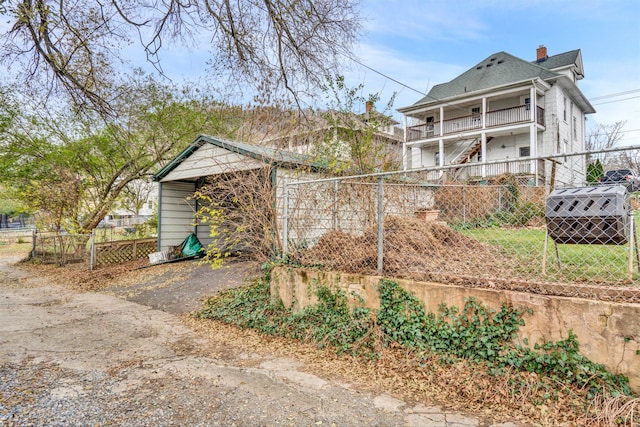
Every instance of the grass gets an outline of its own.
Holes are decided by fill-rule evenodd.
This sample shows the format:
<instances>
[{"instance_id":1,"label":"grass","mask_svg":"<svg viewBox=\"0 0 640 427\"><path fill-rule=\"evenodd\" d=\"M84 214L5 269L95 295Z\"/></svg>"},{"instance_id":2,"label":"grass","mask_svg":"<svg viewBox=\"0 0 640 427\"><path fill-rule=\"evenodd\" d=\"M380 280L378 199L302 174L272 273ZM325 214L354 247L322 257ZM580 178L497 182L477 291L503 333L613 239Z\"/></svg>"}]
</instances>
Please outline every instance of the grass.
<instances>
[{"instance_id":1,"label":"grass","mask_svg":"<svg viewBox=\"0 0 640 427\"><path fill-rule=\"evenodd\" d=\"M14 243L0 242L0 257L27 256L32 248L32 244L29 240L28 242L18 243Z\"/></svg>"},{"instance_id":2,"label":"grass","mask_svg":"<svg viewBox=\"0 0 640 427\"><path fill-rule=\"evenodd\" d=\"M559 244L557 258L553 240L549 238L547 256L547 276L542 276L542 268L545 238L545 229L517 228L476 228L461 231L466 235L484 243L499 247L504 254L516 259L518 266L518 271L526 276L541 279L563 281L616 284L628 281L629 244L621 245L583 245ZM636 264L633 273L633 282L636 283L639 277Z\"/></svg>"}]
</instances>

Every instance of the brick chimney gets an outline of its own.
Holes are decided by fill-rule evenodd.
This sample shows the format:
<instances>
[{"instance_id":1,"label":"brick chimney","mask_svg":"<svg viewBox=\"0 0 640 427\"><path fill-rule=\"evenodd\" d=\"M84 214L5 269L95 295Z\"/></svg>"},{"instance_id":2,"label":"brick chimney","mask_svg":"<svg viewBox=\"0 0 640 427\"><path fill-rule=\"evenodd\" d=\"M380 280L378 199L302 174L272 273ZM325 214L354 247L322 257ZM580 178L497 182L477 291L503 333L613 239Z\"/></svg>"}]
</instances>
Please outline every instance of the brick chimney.
<instances>
[{"instance_id":1,"label":"brick chimney","mask_svg":"<svg viewBox=\"0 0 640 427\"><path fill-rule=\"evenodd\" d=\"M547 59L548 58L547 49L544 45L539 45L536 52L537 54L536 62L541 62Z\"/></svg>"},{"instance_id":2,"label":"brick chimney","mask_svg":"<svg viewBox=\"0 0 640 427\"><path fill-rule=\"evenodd\" d=\"M366 101L366 113L370 113L372 111L373 107L373 102L371 101Z\"/></svg>"}]
</instances>

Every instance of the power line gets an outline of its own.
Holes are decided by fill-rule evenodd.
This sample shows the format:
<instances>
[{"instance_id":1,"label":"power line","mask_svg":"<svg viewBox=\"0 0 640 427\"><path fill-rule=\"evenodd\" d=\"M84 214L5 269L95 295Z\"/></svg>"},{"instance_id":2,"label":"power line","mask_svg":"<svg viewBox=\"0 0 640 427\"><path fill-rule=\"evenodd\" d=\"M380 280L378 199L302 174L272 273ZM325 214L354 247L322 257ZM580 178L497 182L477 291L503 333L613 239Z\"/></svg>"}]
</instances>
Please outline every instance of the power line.
<instances>
[{"instance_id":1,"label":"power line","mask_svg":"<svg viewBox=\"0 0 640 427\"><path fill-rule=\"evenodd\" d=\"M639 96L637 96L626 98L615 100L604 102L593 104L594 106L598 105L602 105L607 104L619 102L640 98L640 94Z\"/></svg>"},{"instance_id":2,"label":"power line","mask_svg":"<svg viewBox=\"0 0 640 427\"><path fill-rule=\"evenodd\" d=\"M418 93L424 96L428 95L427 94L410 86L399 81L373 68L363 63L357 59L351 56L348 56L348 58L362 66L386 78L402 86Z\"/></svg>"},{"instance_id":3,"label":"power line","mask_svg":"<svg viewBox=\"0 0 640 427\"><path fill-rule=\"evenodd\" d=\"M634 90L629 90L627 91L610 94L591 98L592 101L595 100L610 98L629 94L634 93L640 92L640 89L632 89Z\"/></svg>"}]
</instances>

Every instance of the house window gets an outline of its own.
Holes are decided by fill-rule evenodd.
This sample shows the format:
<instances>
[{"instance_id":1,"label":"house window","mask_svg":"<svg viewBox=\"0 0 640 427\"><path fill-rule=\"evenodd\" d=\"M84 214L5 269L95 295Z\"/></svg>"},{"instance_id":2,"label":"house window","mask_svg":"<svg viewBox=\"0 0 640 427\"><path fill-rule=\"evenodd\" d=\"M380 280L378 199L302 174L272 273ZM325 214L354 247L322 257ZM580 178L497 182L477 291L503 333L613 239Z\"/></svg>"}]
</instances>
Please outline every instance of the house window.
<instances>
[{"instance_id":1,"label":"house window","mask_svg":"<svg viewBox=\"0 0 640 427\"><path fill-rule=\"evenodd\" d=\"M575 116L573 118L573 137L574 141L577 140L577 120Z\"/></svg>"},{"instance_id":2,"label":"house window","mask_svg":"<svg viewBox=\"0 0 640 427\"><path fill-rule=\"evenodd\" d=\"M531 101L532 100L528 97L524 99L524 102L526 111L530 111Z\"/></svg>"},{"instance_id":3,"label":"house window","mask_svg":"<svg viewBox=\"0 0 640 427\"><path fill-rule=\"evenodd\" d=\"M563 119L566 123L567 121L567 99L565 96L563 99Z\"/></svg>"},{"instance_id":4,"label":"house window","mask_svg":"<svg viewBox=\"0 0 640 427\"><path fill-rule=\"evenodd\" d=\"M435 162L435 166L440 166L440 153L438 152L436 152L434 158Z\"/></svg>"},{"instance_id":5,"label":"house window","mask_svg":"<svg viewBox=\"0 0 640 427\"><path fill-rule=\"evenodd\" d=\"M530 157L530 147L528 146L522 146L524 147L519 147L519 157Z\"/></svg>"},{"instance_id":6,"label":"house window","mask_svg":"<svg viewBox=\"0 0 640 427\"><path fill-rule=\"evenodd\" d=\"M471 110L472 114L475 115L479 115L480 113L480 107L473 107Z\"/></svg>"}]
</instances>

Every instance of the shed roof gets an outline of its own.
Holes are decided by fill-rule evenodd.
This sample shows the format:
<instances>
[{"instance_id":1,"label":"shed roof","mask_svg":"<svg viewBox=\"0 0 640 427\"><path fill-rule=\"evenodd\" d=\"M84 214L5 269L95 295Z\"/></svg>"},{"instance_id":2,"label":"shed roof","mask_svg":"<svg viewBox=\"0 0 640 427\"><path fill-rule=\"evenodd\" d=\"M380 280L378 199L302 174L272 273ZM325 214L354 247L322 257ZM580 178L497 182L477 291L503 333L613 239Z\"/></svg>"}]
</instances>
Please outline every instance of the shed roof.
<instances>
[{"instance_id":1,"label":"shed roof","mask_svg":"<svg viewBox=\"0 0 640 427\"><path fill-rule=\"evenodd\" d=\"M170 162L153 176L153 181L159 181L161 180L204 145L207 144L225 149L230 152L246 156L252 159L260 161L264 163L286 168L291 169L295 169L307 167L313 170L325 169L325 166L318 162L313 160L310 156L269 147L253 145L238 141L227 140L215 138L207 135L200 135L197 139L186 148Z\"/></svg>"}]
</instances>

